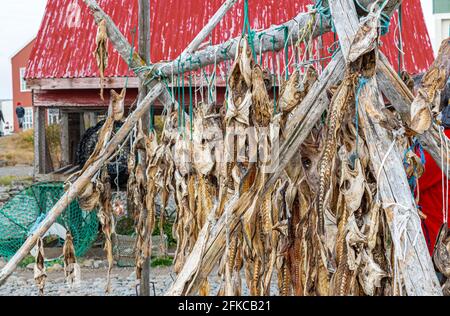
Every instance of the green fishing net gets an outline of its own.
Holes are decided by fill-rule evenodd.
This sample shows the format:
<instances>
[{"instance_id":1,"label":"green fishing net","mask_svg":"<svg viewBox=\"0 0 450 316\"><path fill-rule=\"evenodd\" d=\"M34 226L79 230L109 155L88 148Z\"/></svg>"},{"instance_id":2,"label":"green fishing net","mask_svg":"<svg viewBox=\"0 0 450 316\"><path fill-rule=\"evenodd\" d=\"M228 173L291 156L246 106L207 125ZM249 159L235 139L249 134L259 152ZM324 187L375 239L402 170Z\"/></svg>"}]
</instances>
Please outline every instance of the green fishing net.
<instances>
[{"instance_id":1,"label":"green fishing net","mask_svg":"<svg viewBox=\"0 0 450 316\"><path fill-rule=\"evenodd\" d=\"M45 219L46 215L64 194L63 182L53 182L51 183L41 183L31 186L17 195L5 204L0 210L0 256L8 260L16 253L23 244L29 235L36 230L37 226ZM73 201L52 226L46 236L46 238L56 237L56 242L62 245L65 231L69 230L73 235L75 251L77 256L83 256L89 249L96 240L98 231L99 224L96 211L88 212L82 210L77 201Z\"/></svg>"}]
</instances>

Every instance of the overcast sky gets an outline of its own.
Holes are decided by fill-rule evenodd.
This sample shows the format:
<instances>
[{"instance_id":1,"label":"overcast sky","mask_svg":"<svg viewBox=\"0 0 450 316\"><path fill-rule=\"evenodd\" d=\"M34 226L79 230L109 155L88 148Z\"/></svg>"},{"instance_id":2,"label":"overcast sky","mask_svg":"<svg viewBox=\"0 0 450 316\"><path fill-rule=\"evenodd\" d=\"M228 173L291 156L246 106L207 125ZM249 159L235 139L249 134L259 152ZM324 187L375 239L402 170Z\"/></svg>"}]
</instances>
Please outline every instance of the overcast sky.
<instances>
[{"instance_id":1,"label":"overcast sky","mask_svg":"<svg viewBox=\"0 0 450 316\"><path fill-rule=\"evenodd\" d=\"M44 13L47 0L2 0L0 3L0 99L8 99L12 98L11 73L11 64L10 59L15 53L36 36Z\"/></svg>"},{"instance_id":2,"label":"overcast sky","mask_svg":"<svg viewBox=\"0 0 450 316\"><path fill-rule=\"evenodd\" d=\"M0 3L0 99L8 99L12 98L11 74L11 66L10 59L15 52L22 48L25 44L36 36L44 13L47 0L2 0ZM431 0L421 0L424 7L425 16L429 27L431 26ZM432 32L431 36L433 39L434 35Z\"/></svg>"}]
</instances>

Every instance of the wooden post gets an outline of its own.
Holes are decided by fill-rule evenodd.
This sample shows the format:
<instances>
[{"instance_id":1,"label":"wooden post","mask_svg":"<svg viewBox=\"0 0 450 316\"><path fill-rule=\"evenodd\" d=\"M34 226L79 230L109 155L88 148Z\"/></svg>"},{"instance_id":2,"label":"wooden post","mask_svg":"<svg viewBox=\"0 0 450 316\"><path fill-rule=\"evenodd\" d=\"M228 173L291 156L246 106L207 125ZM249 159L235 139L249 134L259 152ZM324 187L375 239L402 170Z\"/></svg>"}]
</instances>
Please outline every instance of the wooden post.
<instances>
[{"instance_id":1,"label":"wooden post","mask_svg":"<svg viewBox=\"0 0 450 316\"><path fill-rule=\"evenodd\" d=\"M70 157L69 130L69 122L68 113L64 111L61 111L61 120L60 124L61 134L61 167L64 167L70 164Z\"/></svg>"},{"instance_id":2,"label":"wooden post","mask_svg":"<svg viewBox=\"0 0 450 316\"><path fill-rule=\"evenodd\" d=\"M150 0L138 0L139 8L139 26L138 30L139 36L139 55L146 64L150 64L151 47L150 44ZM140 296L150 296L150 270L151 256L147 258L145 258L144 265L143 264L140 282ZM142 121L143 131L147 136L150 131L149 124L150 126L150 110L141 117ZM145 97L148 89L141 82L139 90L138 102L141 102ZM145 153L140 152L139 155L140 162L143 166L143 169L146 170L145 159ZM146 221L148 210L145 208L140 211L143 213L144 223ZM147 231L146 234L152 234L152 232Z\"/></svg>"},{"instance_id":3,"label":"wooden post","mask_svg":"<svg viewBox=\"0 0 450 316\"><path fill-rule=\"evenodd\" d=\"M35 176L46 173L48 169L48 163L46 149L47 151L46 138L46 131L45 127L46 121L45 108L39 107L33 107L34 115L34 152L35 156L34 163L34 170Z\"/></svg>"}]
</instances>

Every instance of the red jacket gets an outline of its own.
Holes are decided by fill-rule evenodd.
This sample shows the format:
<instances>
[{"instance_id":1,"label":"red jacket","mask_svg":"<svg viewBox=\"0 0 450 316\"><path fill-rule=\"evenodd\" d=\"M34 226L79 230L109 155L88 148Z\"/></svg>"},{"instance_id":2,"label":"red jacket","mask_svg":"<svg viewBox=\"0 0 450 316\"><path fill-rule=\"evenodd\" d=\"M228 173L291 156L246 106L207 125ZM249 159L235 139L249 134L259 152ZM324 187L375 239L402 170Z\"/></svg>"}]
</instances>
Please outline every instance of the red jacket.
<instances>
[{"instance_id":1,"label":"red jacket","mask_svg":"<svg viewBox=\"0 0 450 316\"><path fill-rule=\"evenodd\" d=\"M422 211L427 217L422 223L422 225L430 253L432 254L435 243L439 230L443 223L442 212L443 205L442 200L443 193L442 182L442 171L435 161L433 159L429 153L425 151L425 172L419 180L419 206L421 207ZM445 133L450 140L450 130L446 130ZM448 184L450 185L450 181L445 177Z\"/></svg>"}]
</instances>

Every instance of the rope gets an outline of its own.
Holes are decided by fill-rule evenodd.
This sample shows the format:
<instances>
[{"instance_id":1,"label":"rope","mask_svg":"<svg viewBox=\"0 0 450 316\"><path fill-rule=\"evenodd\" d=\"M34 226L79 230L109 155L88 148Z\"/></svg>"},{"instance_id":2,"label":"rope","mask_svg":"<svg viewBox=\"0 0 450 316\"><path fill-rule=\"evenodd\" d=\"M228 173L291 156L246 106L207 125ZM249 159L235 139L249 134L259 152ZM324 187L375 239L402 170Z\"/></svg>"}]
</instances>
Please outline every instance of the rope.
<instances>
[{"instance_id":1,"label":"rope","mask_svg":"<svg viewBox=\"0 0 450 316\"><path fill-rule=\"evenodd\" d=\"M408 152L410 151L414 153L415 153L417 149L419 152L421 163L424 167L426 163L426 160L423 148L419 142L416 138L413 138L413 143L409 148L404 151L404 155L403 164L406 170L410 165L407 161L406 157ZM412 194L414 195L416 191L417 185L417 178L414 174L417 172L417 168L414 164L414 173L408 180L409 185L411 189Z\"/></svg>"},{"instance_id":2,"label":"rope","mask_svg":"<svg viewBox=\"0 0 450 316\"><path fill-rule=\"evenodd\" d=\"M181 68L181 72L182 72L181 76L182 80L182 108L181 117L182 121L183 135L185 132L186 123L185 120L185 81L185 76L184 63L182 63Z\"/></svg>"},{"instance_id":3,"label":"rope","mask_svg":"<svg viewBox=\"0 0 450 316\"><path fill-rule=\"evenodd\" d=\"M361 77L359 79L355 100L355 117L356 137L356 147L354 155L352 155L351 160L354 168L356 159L359 158L359 99L362 88L367 84L369 78Z\"/></svg>"},{"instance_id":4,"label":"rope","mask_svg":"<svg viewBox=\"0 0 450 316\"><path fill-rule=\"evenodd\" d=\"M178 62L178 66L177 85L177 92L178 110L178 127L179 133L181 132L182 120L181 116L182 114L181 101L180 96L181 98L181 81L180 83L181 77L180 73L181 63L181 59L179 59Z\"/></svg>"},{"instance_id":5,"label":"rope","mask_svg":"<svg viewBox=\"0 0 450 316\"><path fill-rule=\"evenodd\" d=\"M189 107L190 125L190 132L191 142L193 139L193 100L192 81L192 72L189 72L189 95L190 103ZM192 68L192 58L190 56L189 60L191 70Z\"/></svg>"},{"instance_id":6,"label":"rope","mask_svg":"<svg viewBox=\"0 0 450 316\"><path fill-rule=\"evenodd\" d=\"M398 24L399 30L399 47L398 52L399 50L398 57L398 72L400 76L403 66L403 54L402 56L403 48L402 32L403 28L403 21L402 15L403 17L402 8L402 4L400 4L398 11L398 16L399 20Z\"/></svg>"},{"instance_id":7,"label":"rope","mask_svg":"<svg viewBox=\"0 0 450 316\"><path fill-rule=\"evenodd\" d=\"M446 157L449 157L448 145L448 140L446 136L443 131L444 127L442 126L438 126L439 132L440 142L441 164L442 168L441 169L442 175L441 179L442 189L442 206L443 204L442 211L443 223L448 223L448 216L449 200L448 195L449 197L449 185L446 176L448 174L449 168L447 163L446 171L447 173L445 174L443 166L444 166L444 146L446 147L445 150Z\"/></svg>"},{"instance_id":8,"label":"rope","mask_svg":"<svg viewBox=\"0 0 450 316\"><path fill-rule=\"evenodd\" d=\"M393 133L393 140L385 156L382 161L381 165L377 173L376 181L377 189L377 200L379 204L380 202L380 194L379 185L381 173L383 171L384 165L386 162L391 152L394 148L396 144L397 137L402 136L400 135L404 134L404 129L399 129L401 130L395 131Z\"/></svg>"},{"instance_id":9,"label":"rope","mask_svg":"<svg viewBox=\"0 0 450 316\"><path fill-rule=\"evenodd\" d=\"M251 25L249 17L249 9L248 0L244 0L244 23L243 28L242 35L245 35L247 32L248 37L248 41L250 46L251 47L253 56L255 61L257 60L257 57L254 45L254 40L255 32L251 30Z\"/></svg>"},{"instance_id":10,"label":"rope","mask_svg":"<svg viewBox=\"0 0 450 316\"><path fill-rule=\"evenodd\" d=\"M273 86L274 104L274 112L273 110L274 116L277 112L277 103L276 82L277 76L276 78L275 69L276 58L275 47L275 43L276 43L274 34L273 36L272 34L272 40L271 38L272 46L272 53L273 61L272 59L273 67L273 72L272 76L273 80Z\"/></svg>"},{"instance_id":11,"label":"rope","mask_svg":"<svg viewBox=\"0 0 450 316\"><path fill-rule=\"evenodd\" d=\"M390 18L388 15L382 12L380 16L381 30L381 35L385 35L389 32L390 24L391 19ZM369 10L362 5L358 0L354 0L357 5L363 12L368 13L369 13ZM384 2L382 6L383 8L387 2L388 1L384 1Z\"/></svg>"},{"instance_id":12,"label":"rope","mask_svg":"<svg viewBox=\"0 0 450 316\"><path fill-rule=\"evenodd\" d=\"M135 44L136 36L136 26L131 32L133 40L132 39L133 44L132 48L131 46L129 61L128 62L128 68L125 85L125 90L127 90L129 81L129 75L131 68L131 64L133 57Z\"/></svg>"}]
</instances>

